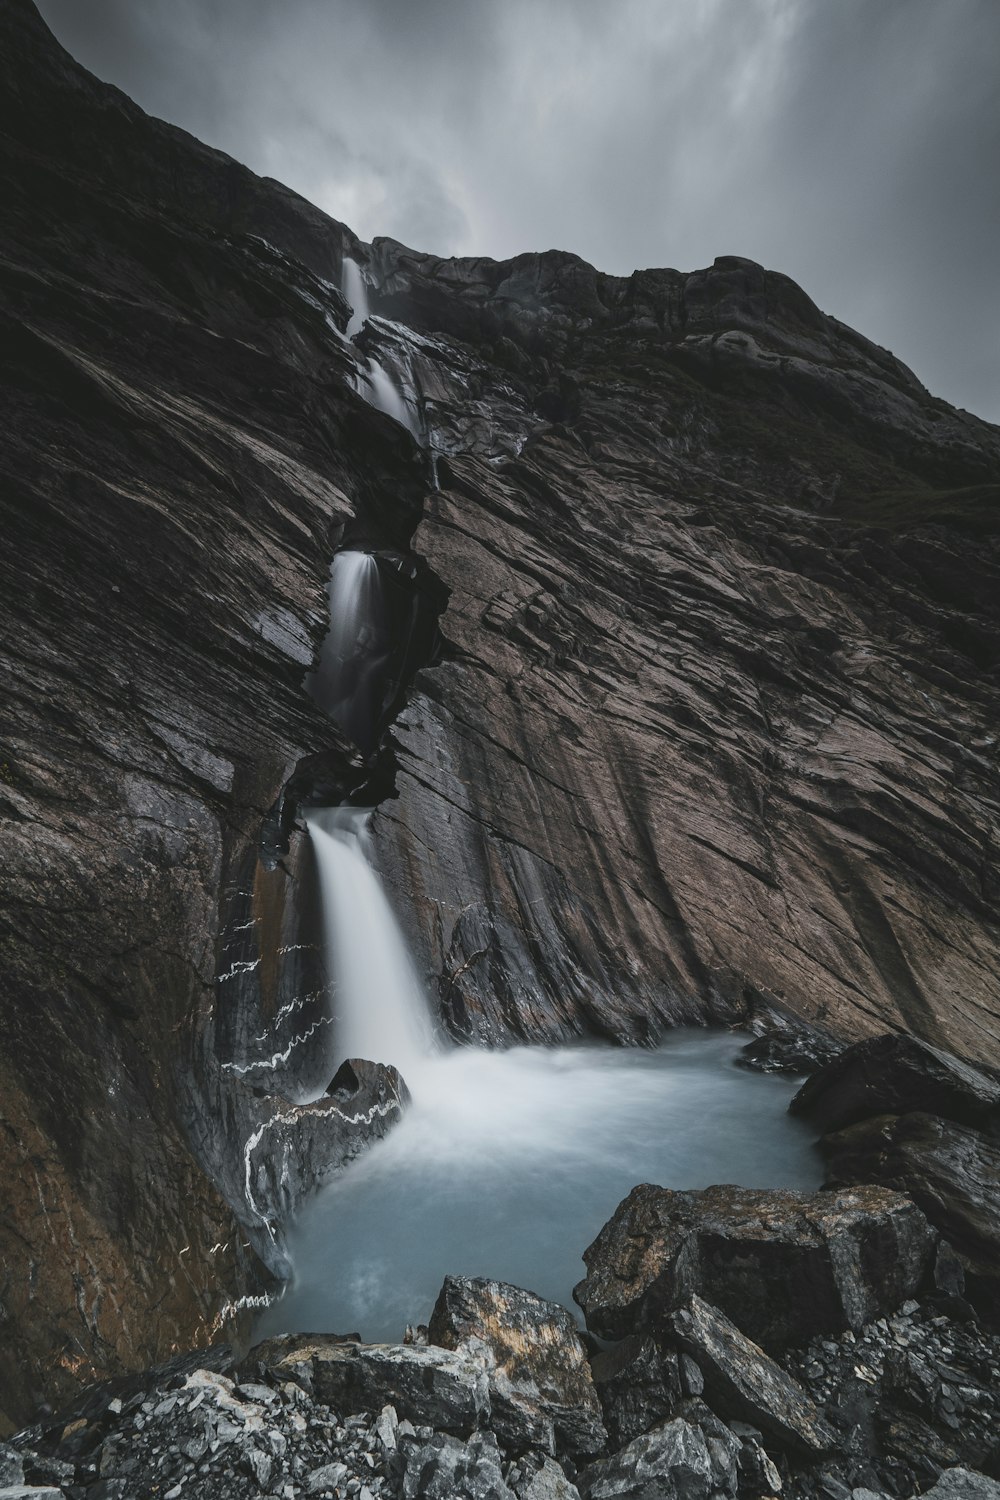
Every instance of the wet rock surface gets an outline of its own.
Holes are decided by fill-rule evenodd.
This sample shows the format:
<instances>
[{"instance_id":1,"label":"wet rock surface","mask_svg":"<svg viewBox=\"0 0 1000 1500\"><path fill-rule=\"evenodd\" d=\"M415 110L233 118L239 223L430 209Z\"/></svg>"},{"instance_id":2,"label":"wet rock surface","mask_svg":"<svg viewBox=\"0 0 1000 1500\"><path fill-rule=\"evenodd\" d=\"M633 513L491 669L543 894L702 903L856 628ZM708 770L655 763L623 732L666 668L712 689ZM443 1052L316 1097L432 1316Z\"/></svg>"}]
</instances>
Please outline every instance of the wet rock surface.
<instances>
[{"instance_id":1,"label":"wet rock surface","mask_svg":"<svg viewBox=\"0 0 1000 1500\"><path fill-rule=\"evenodd\" d=\"M715 1187L687 1194L644 1184L634 1189L583 1256L589 1273L573 1292L592 1330L606 1339L659 1329L670 1312L694 1293L718 1306L749 1337L769 1351L781 1350L817 1332L860 1326L896 1306L919 1288L929 1267L937 1237L918 1208L899 1193L869 1186L811 1195L786 1191Z\"/></svg>"},{"instance_id":2,"label":"wet rock surface","mask_svg":"<svg viewBox=\"0 0 1000 1500\"><path fill-rule=\"evenodd\" d=\"M824 1137L821 1143L830 1182L875 1181L892 1186L912 1198L965 1262L969 1284L994 1313L1000 1313L1000 1140L972 1129L921 1112L900 1117L880 1116Z\"/></svg>"},{"instance_id":3,"label":"wet rock surface","mask_svg":"<svg viewBox=\"0 0 1000 1500\"><path fill-rule=\"evenodd\" d=\"M789 1112L805 1117L821 1132L836 1131L877 1115L899 1115L917 1112L938 1116L972 1127L997 1131L1000 1126L1000 1081L952 1054L906 1034L891 1033L856 1044L814 1072L792 1100Z\"/></svg>"}]
</instances>

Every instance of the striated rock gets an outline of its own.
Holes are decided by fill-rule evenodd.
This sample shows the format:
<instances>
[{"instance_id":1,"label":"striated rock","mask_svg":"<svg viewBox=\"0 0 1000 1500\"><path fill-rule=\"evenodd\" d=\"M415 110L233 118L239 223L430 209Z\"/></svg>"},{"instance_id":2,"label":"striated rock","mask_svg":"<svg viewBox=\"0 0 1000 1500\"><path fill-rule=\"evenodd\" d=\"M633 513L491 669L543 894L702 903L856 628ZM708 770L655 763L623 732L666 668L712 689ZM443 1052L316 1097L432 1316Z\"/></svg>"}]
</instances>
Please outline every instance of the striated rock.
<instances>
[{"instance_id":1,"label":"striated rock","mask_svg":"<svg viewBox=\"0 0 1000 1500\"><path fill-rule=\"evenodd\" d=\"M670 1328L679 1345L695 1359L705 1378L707 1395L716 1411L754 1424L783 1449L806 1455L822 1453L835 1446L836 1436L802 1388L718 1310L694 1296L670 1316Z\"/></svg>"},{"instance_id":2,"label":"striated rock","mask_svg":"<svg viewBox=\"0 0 1000 1500\"><path fill-rule=\"evenodd\" d=\"M886 1116L866 1121L825 1137L821 1142L830 1183L878 1182L907 1193L964 1259L968 1289L995 1314L1000 1316L1000 1144L967 1127L920 1112L899 1117Z\"/></svg>"},{"instance_id":3,"label":"striated rock","mask_svg":"<svg viewBox=\"0 0 1000 1500\"><path fill-rule=\"evenodd\" d=\"M246 1190L251 1203L263 1206L270 1218L288 1221L306 1197L330 1182L353 1158L387 1133L401 1117L410 1097L400 1073L393 1067L352 1058L342 1064L325 1095L304 1105L292 1105L280 1100L261 1101L262 1123L247 1142L244 1153Z\"/></svg>"},{"instance_id":4,"label":"striated rock","mask_svg":"<svg viewBox=\"0 0 1000 1500\"><path fill-rule=\"evenodd\" d=\"M810 1195L785 1191L714 1187L698 1192L679 1192L645 1185L634 1188L584 1255L589 1274L573 1291L591 1329L605 1339L662 1328L668 1312L694 1293L714 1302L750 1338L771 1351L801 1342L817 1332L856 1328L895 1308L919 1287L931 1260L937 1237L918 1207L898 1193L871 1186Z\"/></svg>"},{"instance_id":5,"label":"striated rock","mask_svg":"<svg viewBox=\"0 0 1000 1500\"><path fill-rule=\"evenodd\" d=\"M650 1336L631 1335L616 1345L599 1352L592 1360L592 1373L612 1449L621 1447L672 1413L684 1395L698 1395L697 1380L681 1368L686 1357L662 1347Z\"/></svg>"},{"instance_id":6,"label":"striated rock","mask_svg":"<svg viewBox=\"0 0 1000 1500\"><path fill-rule=\"evenodd\" d=\"M722 1487L704 1435L698 1426L679 1418L662 1424L634 1440L612 1457L585 1469L577 1479L582 1500L706 1500L714 1492L735 1494L735 1483ZM733 1440L734 1450L739 1445Z\"/></svg>"},{"instance_id":7,"label":"striated rock","mask_svg":"<svg viewBox=\"0 0 1000 1500\"><path fill-rule=\"evenodd\" d=\"M572 1316L562 1308L521 1289L494 1280L447 1276L427 1327L430 1345L464 1352L481 1359L485 1350L488 1362L492 1425L505 1448L516 1450L531 1447L565 1451L577 1456L597 1453L605 1447L606 1433L587 1355Z\"/></svg>"},{"instance_id":8,"label":"striated rock","mask_svg":"<svg viewBox=\"0 0 1000 1500\"><path fill-rule=\"evenodd\" d=\"M935 1115L980 1129L1000 1121L1000 1082L950 1053L906 1034L890 1033L858 1043L827 1064L806 1081L789 1106L790 1112L805 1117L823 1133L838 1130L874 1116L918 1112Z\"/></svg>"}]
</instances>

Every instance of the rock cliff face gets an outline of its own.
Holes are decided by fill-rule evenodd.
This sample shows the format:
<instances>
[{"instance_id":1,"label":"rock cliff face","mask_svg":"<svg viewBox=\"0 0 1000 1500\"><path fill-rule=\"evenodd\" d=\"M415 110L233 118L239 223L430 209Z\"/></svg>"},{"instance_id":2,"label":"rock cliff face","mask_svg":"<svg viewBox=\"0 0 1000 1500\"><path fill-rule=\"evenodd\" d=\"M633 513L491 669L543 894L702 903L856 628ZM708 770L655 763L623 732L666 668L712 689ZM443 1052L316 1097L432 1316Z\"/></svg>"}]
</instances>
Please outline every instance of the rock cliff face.
<instances>
[{"instance_id":1,"label":"rock cliff face","mask_svg":"<svg viewBox=\"0 0 1000 1500\"><path fill-rule=\"evenodd\" d=\"M616 279L555 251L505 262L437 260L385 240L368 247L301 199L141 112L62 53L27 0L0 2L3 382L0 782L4 1198L0 1408L14 1420L82 1375L149 1363L216 1327L227 1298L254 1292L265 1220L245 1198L246 1145L261 1124L324 1083L308 867L294 815L299 798L336 799L369 778L383 801L372 827L383 873L446 1022L456 1036L485 1042L582 1034L645 1042L675 1021L733 1020L775 1003L851 1037L895 1027L977 1058L998 1061L997 666L1000 659L1000 431L931 397L898 361L818 310L788 279L731 257L690 275L656 270ZM342 539L393 554L442 616L435 663L417 674L385 752L365 768L302 688L324 628L329 558ZM375 313L353 346L341 281L345 254L363 268ZM377 356L407 399L408 429L371 405L366 359Z\"/></svg>"}]
</instances>

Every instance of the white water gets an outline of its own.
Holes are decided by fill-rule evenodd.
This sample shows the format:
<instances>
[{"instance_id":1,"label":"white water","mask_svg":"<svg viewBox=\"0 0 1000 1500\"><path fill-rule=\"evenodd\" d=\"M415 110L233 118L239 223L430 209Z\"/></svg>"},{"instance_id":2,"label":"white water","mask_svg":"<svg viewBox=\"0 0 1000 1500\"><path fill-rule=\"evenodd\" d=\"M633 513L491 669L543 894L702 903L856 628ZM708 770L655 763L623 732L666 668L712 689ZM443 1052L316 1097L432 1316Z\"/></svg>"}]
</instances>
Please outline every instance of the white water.
<instances>
[{"instance_id":1,"label":"white water","mask_svg":"<svg viewBox=\"0 0 1000 1500\"><path fill-rule=\"evenodd\" d=\"M407 400L394 373L386 368L376 356L367 357L354 382L357 393L371 405L380 410L411 432L417 442L423 443L423 436L420 420L413 403ZM348 339L353 340L370 316L368 288L360 267L350 258L344 257L342 265L342 291L352 311L346 332Z\"/></svg>"},{"instance_id":2,"label":"white water","mask_svg":"<svg viewBox=\"0 0 1000 1500\"><path fill-rule=\"evenodd\" d=\"M371 810L345 807L311 811L306 818L318 868L323 907L328 969L333 980L336 1063L351 1057L396 1065L408 1081L435 1055L436 1042L427 1002L397 922L369 859L367 826Z\"/></svg>"},{"instance_id":3,"label":"white water","mask_svg":"<svg viewBox=\"0 0 1000 1500\"><path fill-rule=\"evenodd\" d=\"M412 1062L404 1072L415 1100L401 1122L305 1209L289 1240L295 1276L284 1299L265 1315L259 1334L320 1329L360 1332L365 1339L399 1340L406 1324L426 1321L445 1274L497 1277L572 1307L571 1288L584 1273L581 1254L635 1183L649 1181L676 1188L695 1188L718 1182L816 1189L823 1177L811 1130L785 1113L798 1081L752 1073L731 1065L743 1039L723 1033L677 1032L656 1052L598 1046L514 1049L498 1053L460 1047Z\"/></svg>"},{"instance_id":4,"label":"white water","mask_svg":"<svg viewBox=\"0 0 1000 1500\"><path fill-rule=\"evenodd\" d=\"M384 638L381 587L377 563L371 555L357 551L341 551L334 556L328 588L329 623L317 670L308 678L308 689L314 698L355 742L368 750L381 712L381 673L389 647Z\"/></svg>"},{"instance_id":5,"label":"white water","mask_svg":"<svg viewBox=\"0 0 1000 1500\"><path fill-rule=\"evenodd\" d=\"M363 326L369 315L369 305L367 284L357 263L348 257L344 257L342 265L342 293L353 311L347 327L347 335L351 340Z\"/></svg>"}]
</instances>

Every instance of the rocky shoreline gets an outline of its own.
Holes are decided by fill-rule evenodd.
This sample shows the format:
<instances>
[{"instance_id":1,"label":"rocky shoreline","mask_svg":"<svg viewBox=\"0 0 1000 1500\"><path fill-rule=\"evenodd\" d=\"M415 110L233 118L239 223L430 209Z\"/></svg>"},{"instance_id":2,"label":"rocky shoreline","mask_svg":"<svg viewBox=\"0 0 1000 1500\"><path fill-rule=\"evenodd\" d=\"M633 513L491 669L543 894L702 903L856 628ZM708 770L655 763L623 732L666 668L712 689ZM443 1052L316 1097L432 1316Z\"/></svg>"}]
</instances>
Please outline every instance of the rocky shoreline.
<instances>
[{"instance_id":1,"label":"rocky shoreline","mask_svg":"<svg viewBox=\"0 0 1000 1500\"><path fill-rule=\"evenodd\" d=\"M174 1500L259 1495L270 1500L650 1500L867 1500L932 1495L935 1500L998 1500L1000 1493L1000 1330L983 1248L953 1228L961 1220L945 1193L920 1204L889 1181L828 1185L814 1194L720 1186L691 1192L636 1186L583 1255L588 1272L574 1293L587 1325L529 1291L486 1279L447 1277L427 1327L409 1328L399 1344L363 1344L356 1334L284 1335L240 1355L226 1344L184 1356L159 1369L94 1386L58 1415L47 1413L0 1450L2 1500ZM958 1117L984 1150L991 1150L1000 1113L1000 1086L988 1073L910 1038L888 1035L845 1049L815 1069L790 1108L848 1128L933 1118L907 1106L934 1106ZM950 1193L968 1205L970 1183L955 1175ZM799 1035L789 1053L800 1060L809 1040ZM825 1138L832 1161L842 1160L833 1135ZM880 1176L896 1175L889 1157Z\"/></svg>"}]
</instances>

